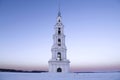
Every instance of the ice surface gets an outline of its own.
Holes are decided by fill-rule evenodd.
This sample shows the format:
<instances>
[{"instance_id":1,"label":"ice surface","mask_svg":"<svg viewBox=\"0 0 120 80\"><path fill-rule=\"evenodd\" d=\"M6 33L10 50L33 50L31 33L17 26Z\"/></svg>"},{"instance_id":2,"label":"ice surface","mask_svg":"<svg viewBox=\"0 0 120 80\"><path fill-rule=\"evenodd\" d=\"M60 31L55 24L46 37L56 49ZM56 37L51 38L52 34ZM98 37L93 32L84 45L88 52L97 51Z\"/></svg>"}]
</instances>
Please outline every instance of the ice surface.
<instances>
[{"instance_id":1,"label":"ice surface","mask_svg":"<svg viewBox=\"0 0 120 80\"><path fill-rule=\"evenodd\" d=\"M0 72L0 80L120 80L120 73L18 73L4 72Z\"/></svg>"}]
</instances>

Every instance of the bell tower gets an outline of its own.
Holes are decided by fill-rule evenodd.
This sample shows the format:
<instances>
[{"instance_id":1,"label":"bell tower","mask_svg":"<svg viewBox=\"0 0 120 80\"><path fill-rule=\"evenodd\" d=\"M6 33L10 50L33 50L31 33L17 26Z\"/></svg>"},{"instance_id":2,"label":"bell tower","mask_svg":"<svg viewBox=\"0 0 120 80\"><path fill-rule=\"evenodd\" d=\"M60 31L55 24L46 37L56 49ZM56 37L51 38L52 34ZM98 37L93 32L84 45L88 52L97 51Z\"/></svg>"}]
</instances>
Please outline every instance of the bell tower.
<instances>
[{"instance_id":1,"label":"bell tower","mask_svg":"<svg viewBox=\"0 0 120 80\"><path fill-rule=\"evenodd\" d=\"M70 67L69 63L71 62L67 59L66 51L67 51L65 43L64 27L64 25L62 24L61 17L61 13L59 9L58 13L57 20L54 30L55 28L55 33L53 35L53 45L51 49L52 54L52 58L48 61L49 65L49 72L57 72L55 73L59 72L63 72L64 73L69 72Z\"/></svg>"}]
</instances>

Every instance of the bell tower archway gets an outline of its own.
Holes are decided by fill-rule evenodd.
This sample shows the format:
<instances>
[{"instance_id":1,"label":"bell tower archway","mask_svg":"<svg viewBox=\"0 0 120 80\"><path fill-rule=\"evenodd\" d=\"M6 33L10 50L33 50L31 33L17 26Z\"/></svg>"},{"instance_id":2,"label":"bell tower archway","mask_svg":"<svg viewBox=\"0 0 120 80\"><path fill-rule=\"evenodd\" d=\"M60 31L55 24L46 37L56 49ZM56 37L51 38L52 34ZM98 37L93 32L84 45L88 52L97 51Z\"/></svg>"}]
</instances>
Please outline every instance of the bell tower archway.
<instances>
[{"instance_id":1,"label":"bell tower archway","mask_svg":"<svg viewBox=\"0 0 120 80\"><path fill-rule=\"evenodd\" d=\"M57 72L62 72L62 69L61 68L57 68Z\"/></svg>"}]
</instances>

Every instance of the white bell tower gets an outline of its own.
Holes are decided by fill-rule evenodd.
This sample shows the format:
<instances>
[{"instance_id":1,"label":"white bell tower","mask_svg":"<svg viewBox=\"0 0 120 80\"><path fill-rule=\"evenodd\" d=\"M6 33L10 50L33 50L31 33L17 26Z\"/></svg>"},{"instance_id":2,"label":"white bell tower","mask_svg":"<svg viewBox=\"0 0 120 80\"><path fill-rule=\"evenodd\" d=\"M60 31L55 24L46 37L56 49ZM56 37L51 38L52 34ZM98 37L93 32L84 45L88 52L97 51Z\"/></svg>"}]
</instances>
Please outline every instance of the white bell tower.
<instances>
[{"instance_id":1,"label":"white bell tower","mask_svg":"<svg viewBox=\"0 0 120 80\"><path fill-rule=\"evenodd\" d=\"M57 22L54 29L55 29L55 35L54 33L53 38L54 42L53 45L51 49L52 54L52 58L48 61L49 65L49 72L55 72L55 73L59 72L66 73L70 71L70 64L69 66L70 61L67 59L66 52L67 51L65 43L64 27L64 26L61 21L61 14L59 10L57 18Z\"/></svg>"}]
</instances>

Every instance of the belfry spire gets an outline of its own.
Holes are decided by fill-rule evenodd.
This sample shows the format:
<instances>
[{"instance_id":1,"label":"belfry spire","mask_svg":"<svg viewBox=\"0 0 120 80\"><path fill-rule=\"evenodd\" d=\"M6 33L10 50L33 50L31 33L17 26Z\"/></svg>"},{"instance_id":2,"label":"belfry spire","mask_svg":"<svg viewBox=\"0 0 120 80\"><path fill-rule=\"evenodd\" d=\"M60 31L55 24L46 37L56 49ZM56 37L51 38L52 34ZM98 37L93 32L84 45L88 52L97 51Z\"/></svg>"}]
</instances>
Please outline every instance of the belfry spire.
<instances>
[{"instance_id":1,"label":"belfry spire","mask_svg":"<svg viewBox=\"0 0 120 80\"><path fill-rule=\"evenodd\" d=\"M57 23L61 23L61 16L60 5L60 0L58 0L58 14L57 19Z\"/></svg>"},{"instance_id":2,"label":"belfry spire","mask_svg":"<svg viewBox=\"0 0 120 80\"><path fill-rule=\"evenodd\" d=\"M62 12L58 11L58 17L61 17L61 13Z\"/></svg>"},{"instance_id":3,"label":"belfry spire","mask_svg":"<svg viewBox=\"0 0 120 80\"><path fill-rule=\"evenodd\" d=\"M58 2L58 16L61 17L60 6L60 0Z\"/></svg>"}]
</instances>

